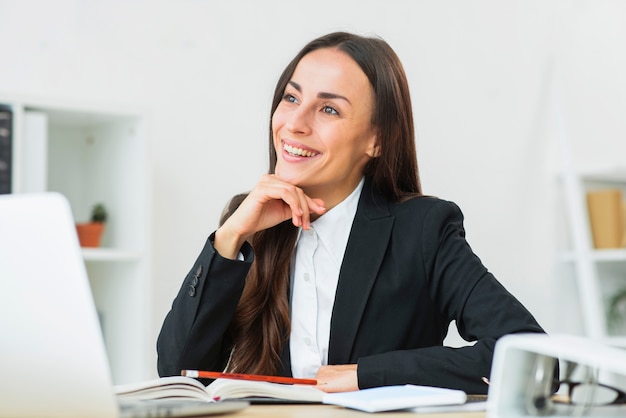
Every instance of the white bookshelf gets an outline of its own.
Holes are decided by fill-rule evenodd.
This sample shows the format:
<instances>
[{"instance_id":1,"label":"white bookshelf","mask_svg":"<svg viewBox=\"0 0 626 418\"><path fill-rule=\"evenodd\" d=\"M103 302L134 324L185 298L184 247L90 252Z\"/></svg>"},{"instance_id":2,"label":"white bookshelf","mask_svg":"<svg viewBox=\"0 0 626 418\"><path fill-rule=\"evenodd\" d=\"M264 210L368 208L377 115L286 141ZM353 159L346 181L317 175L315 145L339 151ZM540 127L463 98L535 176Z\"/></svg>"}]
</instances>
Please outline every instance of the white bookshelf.
<instances>
[{"instance_id":1,"label":"white bookshelf","mask_svg":"<svg viewBox=\"0 0 626 418\"><path fill-rule=\"evenodd\" d=\"M94 298L102 323L103 333L115 383L124 383L153 377L155 368L153 356L155 343L149 340L150 320L149 228L150 218L148 173L145 148L146 116L140 111L131 109L7 96L0 94L0 103L10 106L13 112L13 193L52 191L61 192L69 200L76 222L88 221L93 204L104 203L109 215L100 248L84 248L83 255ZM45 275L45 267L40 273Z\"/></svg>"},{"instance_id":2,"label":"white bookshelf","mask_svg":"<svg viewBox=\"0 0 626 418\"><path fill-rule=\"evenodd\" d=\"M601 168L579 171L566 164L562 175L564 195L568 218L568 228L570 236L570 248L561 252L561 261L572 267L572 276L577 282L580 304L583 313L585 334L591 338L601 340L615 346L626 347L626 337L623 330L612 331L607 320L608 301L614 292L626 286L626 248L604 249L594 249L586 199L586 191L608 188L622 188L626 197L626 168Z\"/></svg>"}]
</instances>

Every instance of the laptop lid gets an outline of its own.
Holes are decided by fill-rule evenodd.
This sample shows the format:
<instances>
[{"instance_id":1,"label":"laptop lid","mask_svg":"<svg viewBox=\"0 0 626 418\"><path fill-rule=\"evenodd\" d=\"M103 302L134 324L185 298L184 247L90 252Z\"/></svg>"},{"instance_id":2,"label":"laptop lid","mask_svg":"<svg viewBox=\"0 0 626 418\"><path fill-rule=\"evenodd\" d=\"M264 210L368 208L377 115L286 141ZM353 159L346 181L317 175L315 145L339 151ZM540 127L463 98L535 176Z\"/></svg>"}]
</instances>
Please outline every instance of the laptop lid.
<instances>
[{"instance_id":1,"label":"laptop lid","mask_svg":"<svg viewBox=\"0 0 626 418\"><path fill-rule=\"evenodd\" d=\"M56 193L0 195L0 418L52 418L116 418L161 417L195 417L234 412L245 408L250 404L246 401L208 402L180 400L162 400L119 403L114 393L106 351L69 204L63 195Z\"/></svg>"},{"instance_id":2,"label":"laptop lid","mask_svg":"<svg viewBox=\"0 0 626 418\"><path fill-rule=\"evenodd\" d=\"M109 367L98 319L81 253L69 204L62 195L56 193L0 195L0 325L0 393L2 397L0 417L84 417L114 418L118 413Z\"/></svg>"}]
</instances>

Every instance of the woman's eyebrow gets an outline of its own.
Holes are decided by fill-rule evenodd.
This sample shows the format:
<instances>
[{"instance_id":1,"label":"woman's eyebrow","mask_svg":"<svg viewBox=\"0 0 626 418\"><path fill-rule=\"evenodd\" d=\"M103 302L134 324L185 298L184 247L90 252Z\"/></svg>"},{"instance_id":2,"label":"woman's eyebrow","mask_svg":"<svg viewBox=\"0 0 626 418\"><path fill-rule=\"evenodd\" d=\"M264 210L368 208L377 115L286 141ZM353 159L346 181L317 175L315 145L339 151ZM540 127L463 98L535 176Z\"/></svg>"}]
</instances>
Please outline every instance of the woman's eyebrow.
<instances>
[{"instance_id":1,"label":"woman's eyebrow","mask_svg":"<svg viewBox=\"0 0 626 418\"><path fill-rule=\"evenodd\" d=\"M338 94L325 92L322 92L318 93L318 98L327 99L340 99L344 100L349 104L351 104L350 100L346 97Z\"/></svg>"},{"instance_id":2,"label":"woman's eyebrow","mask_svg":"<svg viewBox=\"0 0 626 418\"><path fill-rule=\"evenodd\" d=\"M319 93L318 93L317 97L323 99L338 99L345 100L347 103L351 104L350 100L346 97L345 96L334 93L326 92L321 92ZM293 81L289 81L289 84L299 92L300 92L301 94L302 90L301 86L297 83Z\"/></svg>"}]
</instances>

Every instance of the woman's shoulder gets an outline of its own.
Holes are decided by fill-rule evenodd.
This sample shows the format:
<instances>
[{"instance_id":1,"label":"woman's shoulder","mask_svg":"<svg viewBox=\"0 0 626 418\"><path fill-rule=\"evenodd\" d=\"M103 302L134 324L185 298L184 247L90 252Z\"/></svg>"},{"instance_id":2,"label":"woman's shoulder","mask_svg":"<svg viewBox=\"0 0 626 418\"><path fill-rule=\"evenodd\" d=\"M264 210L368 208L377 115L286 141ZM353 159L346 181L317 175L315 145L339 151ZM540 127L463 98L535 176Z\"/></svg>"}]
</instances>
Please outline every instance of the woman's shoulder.
<instances>
[{"instance_id":1,"label":"woman's shoulder","mask_svg":"<svg viewBox=\"0 0 626 418\"><path fill-rule=\"evenodd\" d=\"M446 212L451 211L460 213L461 211L458 205L452 201L447 200L431 195L421 195L417 196L413 196L395 203L391 204L391 213L401 213L405 212L414 213L423 213L425 214L431 211L442 212Z\"/></svg>"},{"instance_id":2,"label":"woman's shoulder","mask_svg":"<svg viewBox=\"0 0 626 418\"><path fill-rule=\"evenodd\" d=\"M406 200L399 202L390 205L390 214L395 220L396 229L400 230L404 236L411 231L429 231L436 234L448 227L463 228L464 221L464 217L462 212L458 205L452 201L433 196L417 196Z\"/></svg>"}]
</instances>

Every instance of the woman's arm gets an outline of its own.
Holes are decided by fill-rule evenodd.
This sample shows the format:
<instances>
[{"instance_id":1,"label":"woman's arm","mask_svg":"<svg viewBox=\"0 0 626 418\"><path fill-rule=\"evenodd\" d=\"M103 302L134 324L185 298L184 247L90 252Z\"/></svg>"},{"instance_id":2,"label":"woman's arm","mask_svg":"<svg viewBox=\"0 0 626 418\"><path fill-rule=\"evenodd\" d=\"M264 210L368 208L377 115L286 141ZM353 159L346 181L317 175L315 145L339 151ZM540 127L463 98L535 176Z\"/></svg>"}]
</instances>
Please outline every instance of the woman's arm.
<instances>
[{"instance_id":1,"label":"woman's arm","mask_svg":"<svg viewBox=\"0 0 626 418\"><path fill-rule=\"evenodd\" d=\"M465 238L462 211L452 202L439 201L429 209L423 219L419 236L424 272L427 278L429 295L439 315L450 321L454 320L461 337L474 344L459 348L436 346L384 353L360 358L358 362L359 384L360 388L402 383L422 384L462 389L470 393L487 393L487 386L480 378L489 377L495 344L501 336L512 333L531 332L544 332L526 308L497 281L474 253Z\"/></svg>"},{"instance_id":2,"label":"woman's arm","mask_svg":"<svg viewBox=\"0 0 626 418\"><path fill-rule=\"evenodd\" d=\"M251 265L253 256L251 247L245 242L242 248L243 261L232 260L222 257L213 247L214 234L207 241L201 253L185 279L169 313L167 314L157 341L158 371L160 376L178 375L182 369L223 370L227 363L231 347L231 342L227 332L241 295L247 274Z\"/></svg>"},{"instance_id":3,"label":"woman's arm","mask_svg":"<svg viewBox=\"0 0 626 418\"><path fill-rule=\"evenodd\" d=\"M435 346L409 350L401 350L361 357L358 361L358 365L336 365L322 366L316 375L321 390L329 392L340 392L387 385L414 384L460 389L472 394L485 394L488 388L481 377L489 377L493 353L497 338L488 334L497 335L518 332L543 332L527 311L496 282L490 279L481 280L474 290L478 300L469 302L467 309L488 309L488 305L500 313L491 316L491 330L484 330L484 335L478 337L468 334L466 327L475 328L475 324L458 324L460 334L469 341L476 341L474 345L458 348ZM464 315L470 319L481 317L489 313L465 312Z\"/></svg>"},{"instance_id":4,"label":"woman's arm","mask_svg":"<svg viewBox=\"0 0 626 418\"><path fill-rule=\"evenodd\" d=\"M407 383L460 389L472 394L486 394L488 389L481 377L490 377L493 354L496 342L501 336L512 333L528 332L539 333L543 331L528 312L513 298L502 291L489 288L494 286L487 278L484 282L479 283L474 290L480 297L469 300L461 319L456 320L460 336L474 344L458 348L436 346L407 350L395 351L363 357L358 360L358 375L360 388ZM491 323L485 327L477 322Z\"/></svg>"},{"instance_id":5,"label":"woman's arm","mask_svg":"<svg viewBox=\"0 0 626 418\"><path fill-rule=\"evenodd\" d=\"M233 342L227 332L243 291L246 276L252 264L252 248L247 241L257 232L272 227L290 218L295 226L309 227L311 214L325 213L322 200L309 198L301 189L283 181L272 175L264 175L250 193L236 197L237 203L223 214L220 227L207 241L204 248L185 280L165 320L157 342L158 362L158 371L161 376L178 374L184 368L214 370L221 370L226 366ZM243 255L243 261L239 261L239 255Z\"/></svg>"},{"instance_id":6,"label":"woman's arm","mask_svg":"<svg viewBox=\"0 0 626 418\"><path fill-rule=\"evenodd\" d=\"M298 187L281 180L274 175L269 174L263 176L252 191L244 198L233 213L225 219L215 235L215 247L225 258L237 258L238 250L245 241L250 239L255 233L272 227L290 219L294 226L309 229L312 215L323 214L326 210L323 201L309 197Z\"/></svg>"}]
</instances>

